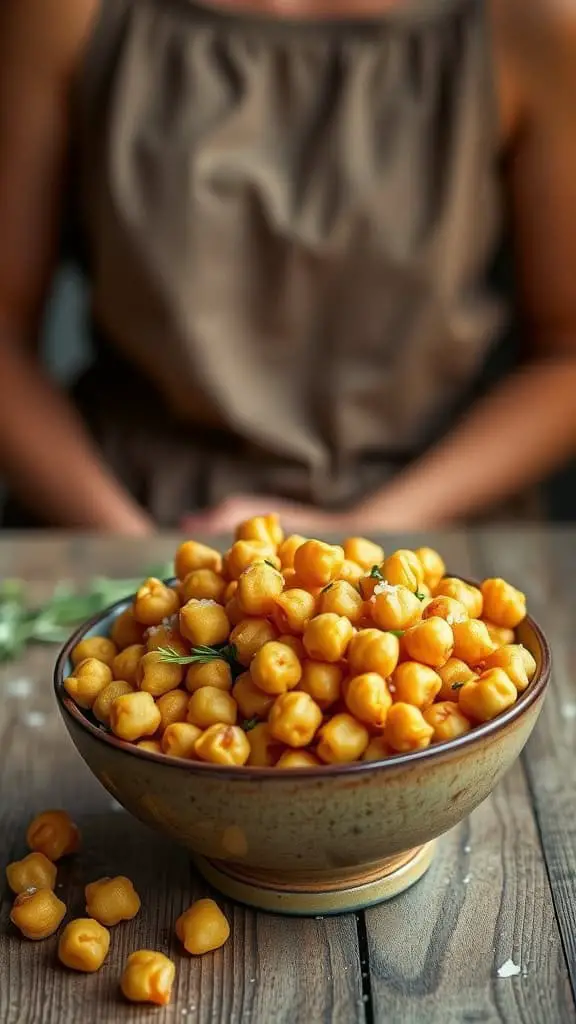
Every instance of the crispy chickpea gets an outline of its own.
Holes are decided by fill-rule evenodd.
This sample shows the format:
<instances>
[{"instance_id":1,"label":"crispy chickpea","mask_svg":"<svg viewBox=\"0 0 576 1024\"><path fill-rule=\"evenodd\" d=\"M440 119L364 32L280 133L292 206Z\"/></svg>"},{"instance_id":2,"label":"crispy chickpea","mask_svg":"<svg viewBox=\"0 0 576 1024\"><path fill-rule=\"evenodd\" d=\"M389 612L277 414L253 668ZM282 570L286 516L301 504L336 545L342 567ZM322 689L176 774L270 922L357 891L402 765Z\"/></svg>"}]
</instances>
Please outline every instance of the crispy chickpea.
<instances>
[{"instance_id":1,"label":"crispy chickpea","mask_svg":"<svg viewBox=\"0 0 576 1024\"><path fill-rule=\"evenodd\" d=\"M463 684L468 682L477 678L477 674L462 660L452 657L446 664L438 669L438 673L442 681L442 685L437 695L440 701L453 701L458 690Z\"/></svg>"},{"instance_id":2,"label":"crispy chickpea","mask_svg":"<svg viewBox=\"0 0 576 1024\"><path fill-rule=\"evenodd\" d=\"M284 537L283 531L280 524L279 517L275 514L267 514L253 517L244 521L237 526L235 540L254 540L263 542L270 545L275 548L282 544Z\"/></svg>"},{"instance_id":3,"label":"crispy chickpea","mask_svg":"<svg viewBox=\"0 0 576 1024\"><path fill-rule=\"evenodd\" d=\"M189 699L187 722L204 729L217 723L232 725L236 723L238 710L236 702L231 694L216 687L206 686L195 691Z\"/></svg>"},{"instance_id":4,"label":"crispy chickpea","mask_svg":"<svg viewBox=\"0 0 576 1024\"><path fill-rule=\"evenodd\" d=\"M514 630L498 626L486 619L483 619L488 630L490 636L494 644L498 647L506 645L514 644L515 638Z\"/></svg>"},{"instance_id":5,"label":"crispy chickpea","mask_svg":"<svg viewBox=\"0 0 576 1024\"><path fill-rule=\"evenodd\" d=\"M319 540L309 540L296 549L294 557L294 568L299 579L308 587L324 587L333 580L337 579L344 560L344 552L342 548L336 545L331 545Z\"/></svg>"},{"instance_id":6,"label":"crispy chickpea","mask_svg":"<svg viewBox=\"0 0 576 1024\"><path fill-rule=\"evenodd\" d=\"M365 570L369 570L372 566L381 564L384 560L384 551L381 546L363 537L350 537L345 540L343 545L345 558L359 565Z\"/></svg>"},{"instance_id":7,"label":"crispy chickpea","mask_svg":"<svg viewBox=\"0 0 576 1024\"><path fill-rule=\"evenodd\" d=\"M376 736L371 739L363 755L362 760L369 762L379 761L387 758L394 754L394 753L385 741L383 736Z\"/></svg>"},{"instance_id":8,"label":"crispy chickpea","mask_svg":"<svg viewBox=\"0 0 576 1024\"><path fill-rule=\"evenodd\" d=\"M250 729L247 734L248 740L250 747L250 755L247 762L248 766L261 767L271 767L276 764L284 748L272 735L268 724L262 722Z\"/></svg>"},{"instance_id":9,"label":"crispy chickpea","mask_svg":"<svg viewBox=\"0 0 576 1024\"><path fill-rule=\"evenodd\" d=\"M130 879L124 876L104 877L85 886L86 910L87 914L106 927L112 927L123 921L132 920L140 910L141 901Z\"/></svg>"},{"instance_id":10,"label":"crispy chickpea","mask_svg":"<svg viewBox=\"0 0 576 1024\"><path fill-rule=\"evenodd\" d=\"M217 573L222 573L222 558L219 552L203 544L190 540L181 544L177 550L175 558L175 568L176 576L183 581L190 573L196 570L205 568L210 569Z\"/></svg>"},{"instance_id":11,"label":"crispy chickpea","mask_svg":"<svg viewBox=\"0 0 576 1024\"><path fill-rule=\"evenodd\" d=\"M277 637L277 642L288 646L296 655L301 662L306 658L306 652L301 637L288 634L282 634Z\"/></svg>"},{"instance_id":12,"label":"crispy chickpea","mask_svg":"<svg viewBox=\"0 0 576 1024\"><path fill-rule=\"evenodd\" d=\"M469 616L465 606L459 601L447 596L441 595L431 599L423 608L422 615L423 620L434 617L438 617L444 619L449 625L466 620Z\"/></svg>"},{"instance_id":13,"label":"crispy chickpea","mask_svg":"<svg viewBox=\"0 0 576 1024\"><path fill-rule=\"evenodd\" d=\"M232 693L242 717L249 720L255 718L266 718L274 702L274 696L266 693L256 686L249 671L240 674L233 687Z\"/></svg>"},{"instance_id":14,"label":"crispy chickpea","mask_svg":"<svg viewBox=\"0 0 576 1024\"><path fill-rule=\"evenodd\" d=\"M275 547L270 543L254 540L239 540L234 543L227 554L225 564L226 572L230 580L239 580L240 576L251 564L268 560L275 568L280 569L280 561L275 552Z\"/></svg>"},{"instance_id":15,"label":"crispy chickpea","mask_svg":"<svg viewBox=\"0 0 576 1024\"><path fill-rule=\"evenodd\" d=\"M67 692L80 707L87 709L91 709L100 692L112 681L112 672L108 665L94 658L87 658L76 666L73 675L65 679L63 685Z\"/></svg>"},{"instance_id":16,"label":"crispy chickpea","mask_svg":"<svg viewBox=\"0 0 576 1024\"><path fill-rule=\"evenodd\" d=\"M319 740L317 748L317 753L322 762L329 764L348 763L361 759L368 746L370 737L367 728L350 714L342 713L334 716L323 725L319 732Z\"/></svg>"},{"instance_id":17,"label":"crispy chickpea","mask_svg":"<svg viewBox=\"0 0 576 1024\"><path fill-rule=\"evenodd\" d=\"M283 570L294 568L294 558L296 550L306 542L307 538L296 534L292 534L285 539L280 545L277 552Z\"/></svg>"},{"instance_id":18,"label":"crispy chickpea","mask_svg":"<svg viewBox=\"0 0 576 1024\"><path fill-rule=\"evenodd\" d=\"M230 926L223 913L214 901L210 899L201 899L196 902L177 919L175 928L177 937L183 944L186 951L193 955L202 955L217 949L224 945L230 934Z\"/></svg>"},{"instance_id":19,"label":"crispy chickpea","mask_svg":"<svg viewBox=\"0 0 576 1024\"><path fill-rule=\"evenodd\" d=\"M249 666L253 658L265 644L276 639L278 635L276 628L266 619L261 617L251 618L244 617L235 627L230 634L230 642L235 648L237 661L245 667Z\"/></svg>"},{"instance_id":20,"label":"crispy chickpea","mask_svg":"<svg viewBox=\"0 0 576 1024\"><path fill-rule=\"evenodd\" d=\"M384 578L391 584L405 587L413 593L419 590L424 581L424 569L421 562L415 552L407 549L399 549L383 561L381 569Z\"/></svg>"},{"instance_id":21,"label":"crispy chickpea","mask_svg":"<svg viewBox=\"0 0 576 1024\"><path fill-rule=\"evenodd\" d=\"M74 666L78 666L83 661L90 658L95 659L111 667L114 659L118 652L116 645L113 641L106 637L102 636L94 636L83 639L75 646L71 653L71 659Z\"/></svg>"},{"instance_id":22,"label":"crispy chickpea","mask_svg":"<svg viewBox=\"0 0 576 1024\"><path fill-rule=\"evenodd\" d=\"M8 864L6 868L6 876L8 884L14 893L19 894L31 889L45 889L54 890L57 876L57 870L54 864L41 852L32 852L19 861Z\"/></svg>"},{"instance_id":23,"label":"crispy chickpea","mask_svg":"<svg viewBox=\"0 0 576 1024\"><path fill-rule=\"evenodd\" d=\"M88 973L94 973L102 966L108 953L110 945L110 932L97 921L88 918L73 920L67 924L60 938L58 946L58 958L63 965L73 970Z\"/></svg>"},{"instance_id":24,"label":"crispy chickpea","mask_svg":"<svg viewBox=\"0 0 576 1024\"><path fill-rule=\"evenodd\" d=\"M224 593L224 602L226 603L230 601L237 593L238 587L238 581L234 580L226 584L226 587Z\"/></svg>"},{"instance_id":25,"label":"crispy chickpea","mask_svg":"<svg viewBox=\"0 0 576 1024\"><path fill-rule=\"evenodd\" d=\"M153 740L142 740L138 741L135 745L138 749L143 750L149 753L162 754L163 750L160 741L151 739Z\"/></svg>"},{"instance_id":26,"label":"crispy chickpea","mask_svg":"<svg viewBox=\"0 0 576 1024\"><path fill-rule=\"evenodd\" d=\"M528 649L522 644L516 644L520 649L520 653L523 660L525 669L529 680L531 680L535 674L537 669L537 664L535 659Z\"/></svg>"},{"instance_id":27,"label":"crispy chickpea","mask_svg":"<svg viewBox=\"0 0 576 1024\"><path fill-rule=\"evenodd\" d=\"M420 709L412 704L399 702L393 705L389 712L384 735L385 742L396 752L401 753L428 748L435 730L425 719Z\"/></svg>"},{"instance_id":28,"label":"crispy chickpea","mask_svg":"<svg viewBox=\"0 0 576 1024\"><path fill-rule=\"evenodd\" d=\"M414 593L402 585L378 582L371 600L371 609L373 620L381 630L405 630L416 624L420 620L422 613L421 603Z\"/></svg>"},{"instance_id":29,"label":"crispy chickpea","mask_svg":"<svg viewBox=\"0 0 576 1024\"><path fill-rule=\"evenodd\" d=\"M282 593L284 586L284 578L280 572L265 562L256 562L249 566L240 576L238 582L238 600L246 615L263 616L273 613L276 600Z\"/></svg>"},{"instance_id":30,"label":"crispy chickpea","mask_svg":"<svg viewBox=\"0 0 576 1024\"><path fill-rule=\"evenodd\" d=\"M222 576L211 569L204 568L195 570L188 574L182 582L181 587L182 599L184 603L191 599L210 599L222 604L227 586Z\"/></svg>"},{"instance_id":31,"label":"crispy chickpea","mask_svg":"<svg viewBox=\"0 0 576 1024\"><path fill-rule=\"evenodd\" d=\"M247 736L239 726L230 726L219 723L208 728L197 741L195 747L197 756L203 761L230 766L244 765L250 754L250 745Z\"/></svg>"},{"instance_id":32,"label":"crispy chickpea","mask_svg":"<svg viewBox=\"0 0 576 1024\"><path fill-rule=\"evenodd\" d=\"M399 655L399 640L393 633L385 632L372 628L359 631L351 640L348 650L348 665L352 675L359 675L369 672L375 672L385 678L391 675L398 663Z\"/></svg>"},{"instance_id":33,"label":"crispy chickpea","mask_svg":"<svg viewBox=\"0 0 576 1024\"><path fill-rule=\"evenodd\" d=\"M438 673L431 667L416 661L406 661L398 665L392 676L392 683L395 702L412 705L420 709L428 707L434 700L442 687L442 680Z\"/></svg>"},{"instance_id":34,"label":"crispy chickpea","mask_svg":"<svg viewBox=\"0 0 576 1024\"><path fill-rule=\"evenodd\" d=\"M388 712L392 704L392 699L385 680L376 673L372 672L352 677L347 684L345 692L345 704L352 715L365 724L377 729L384 729Z\"/></svg>"},{"instance_id":35,"label":"crispy chickpea","mask_svg":"<svg viewBox=\"0 0 576 1024\"><path fill-rule=\"evenodd\" d=\"M193 664L187 669L185 684L190 694L203 687L210 686L229 692L232 688L232 673L230 663L223 659L213 659L208 662Z\"/></svg>"},{"instance_id":36,"label":"crispy chickpea","mask_svg":"<svg viewBox=\"0 0 576 1024\"><path fill-rule=\"evenodd\" d=\"M526 595L501 578L491 578L484 581L481 586L484 603L483 610L486 618L497 626L505 628L514 629L521 623L526 616Z\"/></svg>"},{"instance_id":37,"label":"crispy chickpea","mask_svg":"<svg viewBox=\"0 0 576 1024\"><path fill-rule=\"evenodd\" d=\"M455 623L452 627L454 642L453 655L457 658L464 661L470 665L477 665L490 655L494 650L494 644L484 622L478 619L468 619L463 622Z\"/></svg>"},{"instance_id":38,"label":"crispy chickpea","mask_svg":"<svg viewBox=\"0 0 576 1024\"><path fill-rule=\"evenodd\" d=\"M446 571L445 563L439 553L434 549L427 547L421 547L414 551L422 566L424 574L424 582L432 591L444 576Z\"/></svg>"},{"instance_id":39,"label":"crispy chickpea","mask_svg":"<svg viewBox=\"0 0 576 1024\"><path fill-rule=\"evenodd\" d=\"M48 810L37 815L28 826L26 840L28 847L33 851L41 853L50 861L56 862L65 856L76 852L80 846L80 833L77 827L66 812L61 810Z\"/></svg>"},{"instance_id":40,"label":"crispy chickpea","mask_svg":"<svg viewBox=\"0 0 576 1024\"><path fill-rule=\"evenodd\" d=\"M331 583L323 590L318 600L318 613L332 613L342 616L346 616L355 626L363 615L364 602L362 597L357 590L348 582L340 580Z\"/></svg>"},{"instance_id":41,"label":"crispy chickpea","mask_svg":"<svg viewBox=\"0 0 576 1024\"><path fill-rule=\"evenodd\" d=\"M434 596L444 596L451 597L463 604L467 611L470 618L481 618L483 607L483 597L481 591L476 587L458 578L448 577L443 577L433 590Z\"/></svg>"},{"instance_id":42,"label":"crispy chickpea","mask_svg":"<svg viewBox=\"0 0 576 1024\"><path fill-rule=\"evenodd\" d=\"M302 670L300 660L290 647L277 641L271 641L262 646L251 662L250 669L251 676L256 686L266 693L276 695L284 693L298 685L302 674Z\"/></svg>"},{"instance_id":43,"label":"crispy chickpea","mask_svg":"<svg viewBox=\"0 0 576 1024\"><path fill-rule=\"evenodd\" d=\"M223 643L227 640L230 632L230 623L225 610L222 606L213 601L191 599L180 610L180 633L195 646L210 646Z\"/></svg>"},{"instance_id":44,"label":"crispy chickpea","mask_svg":"<svg viewBox=\"0 0 576 1024\"><path fill-rule=\"evenodd\" d=\"M33 940L41 940L49 937L58 929L66 913L66 905L58 899L51 889L39 889L33 888L17 895L10 914L10 920L26 938Z\"/></svg>"},{"instance_id":45,"label":"crispy chickpea","mask_svg":"<svg viewBox=\"0 0 576 1024\"><path fill-rule=\"evenodd\" d=\"M114 734L123 740L134 742L144 737L151 736L155 733L161 723L161 714L150 692L139 691L121 696L114 701L110 710L110 726Z\"/></svg>"},{"instance_id":46,"label":"crispy chickpea","mask_svg":"<svg viewBox=\"0 0 576 1024\"><path fill-rule=\"evenodd\" d=\"M142 656L137 671L137 684L140 690L150 694L154 697L159 697L171 690L175 689L182 683L184 672L183 666L169 662L163 662L161 654L157 651L151 651Z\"/></svg>"},{"instance_id":47,"label":"crispy chickpea","mask_svg":"<svg viewBox=\"0 0 576 1024\"><path fill-rule=\"evenodd\" d=\"M519 692L523 692L527 687L535 671L535 662L534 671L528 672L524 654L525 649L518 645L505 645L493 652L486 660L484 664L485 669L500 668L504 670Z\"/></svg>"},{"instance_id":48,"label":"crispy chickpea","mask_svg":"<svg viewBox=\"0 0 576 1024\"><path fill-rule=\"evenodd\" d=\"M341 660L345 655L354 632L352 624L348 618L331 613L326 613L317 616L310 621L305 631L303 641L308 656L313 659L333 663Z\"/></svg>"},{"instance_id":49,"label":"crispy chickpea","mask_svg":"<svg viewBox=\"0 0 576 1024\"><path fill-rule=\"evenodd\" d=\"M185 722L187 717L189 693L180 689L175 689L163 695L156 700L156 705L161 715L161 719L158 730L162 735L168 726L180 722Z\"/></svg>"},{"instance_id":50,"label":"crispy chickpea","mask_svg":"<svg viewBox=\"0 0 576 1024\"><path fill-rule=\"evenodd\" d=\"M149 1002L156 1005L165 1006L170 1002L172 988L175 976L175 964L162 953L150 950L138 950L129 956L121 978L121 990L126 999L132 1002Z\"/></svg>"},{"instance_id":51,"label":"crispy chickpea","mask_svg":"<svg viewBox=\"0 0 576 1024\"><path fill-rule=\"evenodd\" d=\"M141 658L147 651L147 647L143 644L133 644L123 649L114 659L112 663L112 672L114 680L123 680L136 687L138 666Z\"/></svg>"},{"instance_id":52,"label":"crispy chickpea","mask_svg":"<svg viewBox=\"0 0 576 1024\"><path fill-rule=\"evenodd\" d=\"M491 668L481 674L477 680L467 683L459 691L459 708L466 717L477 722L486 722L496 717L514 704L517 698L517 691L515 685L502 668Z\"/></svg>"},{"instance_id":53,"label":"crispy chickpea","mask_svg":"<svg viewBox=\"0 0 576 1024\"><path fill-rule=\"evenodd\" d=\"M454 643L454 637L452 628L445 619L438 616L434 616L418 623L405 632L403 639L403 648L409 658L435 668L439 668L446 663L452 654Z\"/></svg>"},{"instance_id":54,"label":"crispy chickpea","mask_svg":"<svg viewBox=\"0 0 576 1024\"><path fill-rule=\"evenodd\" d=\"M169 756L190 759L196 759L195 745L202 733L202 729L195 725L187 722L176 722L167 726L162 736L161 743L161 752Z\"/></svg>"},{"instance_id":55,"label":"crispy chickpea","mask_svg":"<svg viewBox=\"0 0 576 1024\"><path fill-rule=\"evenodd\" d=\"M115 680L106 686L99 694L92 708L93 716L101 723L108 726L110 722L110 712L112 704L117 698L126 694L133 692L134 688L128 681L122 680Z\"/></svg>"},{"instance_id":56,"label":"crispy chickpea","mask_svg":"<svg viewBox=\"0 0 576 1024\"><path fill-rule=\"evenodd\" d=\"M280 632L302 635L308 623L315 613L316 605L316 599L308 591L300 589L287 589L276 598L272 614L273 619Z\"/></svg>"},{"instance_id":57,"label":"crispy chickpea","mask_svg":"<svg viewBox=\"0 0 576 1024\"><path fill-rule=\"evenodd\" d=\"M310 660L305 660L302 664L302 677L299 684L299 689L308 694L323 711L336 703L340 696L340 689L343 677L343 672L340 666L336 664Z\"/></svg>"},{"instance_id":58,"label":"crispy chickpea","mask_svg":"<svg viewBox=\"0 0 576 1024\"><path fill-rule=\"evenodd\" d=\"M189 653L189 647L184 640L178 629L173 626L163 624L148 628L146 636L146 651L151 652L163 648L169 647L175 650L181 655L185 655Z\"/></svg>"},{"instance_id":59,"label":"crispy chickpea","mask_svg":"<svg viewBox=\"0 0 576 1024\"><path fill-rule=\"evenodd\" d=\"M463 715L457 702L452 701L443 701L434 704L430 707L424 710L423 715L426 721L433 729L432 743L447 742L467 733L471 728L469 720Z\"/></svg>"},{"instance_id":60,"label":"crispy chickpea","mask_svg":"<svg viewBox=\"0 0 576 1024\"><path fill-rule=\"evenodd\" d=\"M137 592L134 604L134 616L137 621L146 626L159 625L163 619L170 617L178 611L179 601L174 591L160 580L150 576L142 585Z\"/></svg>"},{"instance_id":61,"label":"crispy chickpea","mask_svg":"<svg viewBox=\"0 0 576 1024\"><path fill-rule=\"evenodd\" d=\"M322 763L317 756L310 751L302 750L286 750L280 757L276 764L276 768L287 769L311 768L319 766Z\"/></svg>"},{"instance_id":62,"label":"crispy chickpea","mask_svg":"<svg viewBox=\"0 0 576 1024\"><path fill-rule=\"evenodd\" d=\"M365 574L364 568L357 563L349 559L345 559L338 575L338 579L348 582L354 586L358 586Z\"/></svg>"},{"instance_id":63,"label":"crispy chickpea","mask_svg":"<svg viewBox=\"0 0 576 1024\"><path fill-rule=\"evenodd\" d=\"M236 594L225 603L225 611L230 623L231 627L235 627L242 621L245 619L245 613L242 608Z\"/></svg>"},{"instance_id":64,"label":"crispy chickpea","mask_svg":"<svg viewBox=\"0 0 576 1024\"><path fill-rule=\"evenodd\" d=\"M291 748L299 748L309 746L322 722L322 711L309 694L301 691L295 691L282 694L277 698L270 712L268 721L270 732L273 738Z\"/></svg>"},{"instance_id":65,"label":"crispy chickpea","mask_svg":"<svg viewBox=\"0 0 576 1024\"><path fill-rule=\"evenodd\" d=\"M284 581L285 589L291 589L296 586L295 582L297 578L297 574L293 568L285 568L281 570Z\"/></svg>"},{"instance_id":66,"label":"crispy chickpea","mask_svg":"<svg viewBox=\"0 0 576 1024\"><path fill-rule=\"evenodd\" d=\"M143 643L145 628L142 624L136 621L134 617L133 606L130 606L118 615L111 626L110 635L111 640L115 643L118 649L121 650L134 645Z\"/></svg>"}]
</instances>

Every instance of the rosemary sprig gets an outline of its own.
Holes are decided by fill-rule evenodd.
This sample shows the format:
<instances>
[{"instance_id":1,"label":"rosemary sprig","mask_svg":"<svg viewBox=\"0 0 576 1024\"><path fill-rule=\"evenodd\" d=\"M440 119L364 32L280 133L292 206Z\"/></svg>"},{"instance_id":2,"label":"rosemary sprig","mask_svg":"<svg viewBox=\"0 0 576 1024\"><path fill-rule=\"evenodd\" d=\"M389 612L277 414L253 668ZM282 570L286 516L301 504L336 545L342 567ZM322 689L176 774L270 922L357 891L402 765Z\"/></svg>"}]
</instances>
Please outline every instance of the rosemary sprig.
<instances>
[{"instance_id":1,"label":"rosemary sprig","mask_svg":"<svg viewBox=\"0 0 576 1024\"><path fill-rule=\"evenodd\" d=\"M419 601L421 601L425 600L427 595L416 590L415 595Z\"/></svg>"},{"instance_id":2,"label":"rosemary sprig","mask_svg":"<svg viewBox=\"0 0 576 1024\"><path fill-rule=\"evenodd\" d=\"M184 666L196 664L205 664L219 660L224 660L234 666L236 662L236 649L234 645L227 645L220 647L214 647L202 645L192 648L190 655L183 655L178 651L172 647L161 647L157 649L162 662Z\"/></svg>"},{"instance_id":3,"label":"rosemary sprig","mask_svg":"<svg viewBox=\"0 0 576 1024\"><path fill-rule=\"evenodd\" d=\"M259 721L257 717L251 719L247 719L242 722L242 727L245 732L250 731L255 728Z\"/></svg>"},{"instance_id":4,"label":"rosemary sprig","mask_svg":"<svg viewBox=\"0 0 576 1024\"><path fill-rule=\"evenodd\" d=\"M371 578L376 579L382 582L385 582L385 578L379 566L377 565L373 565L368 575Z\"/></svg>"},{"instance_id":5,"label":"rosemary sprig","mask_svg":"<svg viewBox=\"0 0 576 1024\"><path fill-rule=\"evenodd\" d=\"M386 631L390 633L398 638L404 637L403 636L405 632L404 630L388 630Z\"/></svg>"},{"instance_id":6,"label":"rosemary sprig","mask_svg":"<svg viewBox=\"0 0 576 1024\"><path fill-rule=\"evenodd\" d=\"M465 683L463 682L457 682L453 684L452 683L451 689L457 691L464 687Z\"/></svg>"}]
</instances>

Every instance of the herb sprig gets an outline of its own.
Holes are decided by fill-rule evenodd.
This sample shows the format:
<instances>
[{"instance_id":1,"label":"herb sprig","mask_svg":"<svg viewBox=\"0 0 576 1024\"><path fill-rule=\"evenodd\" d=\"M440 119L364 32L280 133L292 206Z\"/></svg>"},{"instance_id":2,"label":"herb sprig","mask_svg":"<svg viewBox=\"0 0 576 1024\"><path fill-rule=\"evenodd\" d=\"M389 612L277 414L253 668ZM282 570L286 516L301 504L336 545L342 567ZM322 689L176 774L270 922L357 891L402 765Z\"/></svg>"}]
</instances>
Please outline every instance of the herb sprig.
<instances>
[{"instance_id":1,"label":"herb sprig","mask_svg":"<svg viewBox=\"0 0 576 1024\"><path fill-rule=\"evenodd\" d=\"M224 660L232 665L236 665L237 659L237 654L235 646L231 644L220 647L213 647L205 645L200 645L192 648L190 654L183 655L173 647L159 647L157 650L162 662L184 666L198 664L207 664L214 661Z\"/></svg>"}]
</instances>

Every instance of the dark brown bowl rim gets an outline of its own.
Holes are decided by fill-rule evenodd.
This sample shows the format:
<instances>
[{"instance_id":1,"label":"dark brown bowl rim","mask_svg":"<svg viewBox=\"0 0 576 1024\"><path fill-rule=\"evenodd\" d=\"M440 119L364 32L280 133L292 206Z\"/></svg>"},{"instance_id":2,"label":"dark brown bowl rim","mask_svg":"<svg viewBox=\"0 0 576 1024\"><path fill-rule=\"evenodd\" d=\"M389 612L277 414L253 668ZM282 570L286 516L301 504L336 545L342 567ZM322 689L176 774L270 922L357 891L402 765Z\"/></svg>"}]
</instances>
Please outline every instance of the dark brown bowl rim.
<instances>
[{"instance_id":1,"label":"dark brown bowl rim","mask_svg":"<svg viewBox=\"0 0 576 1024\"><path fill-rule=\"evenodd\" d=\"M326 765L310 768L292 769L289 773L275 768L241 766L231 767L190 760L143 750L130 743L121 740L91 723L65 691L63 685L65 666L73 649L86 633L115 612L129 606L134 597L130 595L114 603L78 627L60 651L54 670L54 690L61 713L65 712L88 733L102 743L124 753L168 766L183 768L192 773L210 774L233 781L275 780L284 782L295 775L299 778L320 781L328 777L359 775L376 771L392 771L418 763L431 761L436 762L461 752L481 741L491 737L515 722L542 696L550 680L552 659L549 643L537 622L529 614L525 619L535 635L541 651L541 667L514 705L500 716L476 727L470 732L453 740L431 746L423 750L394 755L383 760L339 765ZM478 582L466 580L476 586Z\"/></svg>"}]
</instances>

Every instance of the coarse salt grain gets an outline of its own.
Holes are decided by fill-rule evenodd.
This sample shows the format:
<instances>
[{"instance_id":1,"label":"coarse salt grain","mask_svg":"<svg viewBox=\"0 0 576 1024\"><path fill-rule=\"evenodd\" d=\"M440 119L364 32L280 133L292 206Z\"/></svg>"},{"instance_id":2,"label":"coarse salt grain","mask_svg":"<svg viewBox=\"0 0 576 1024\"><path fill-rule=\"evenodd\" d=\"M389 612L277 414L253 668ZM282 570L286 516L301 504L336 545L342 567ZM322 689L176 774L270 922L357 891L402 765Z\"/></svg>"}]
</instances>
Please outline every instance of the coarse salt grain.
<instances>
[{"instance_id":1,"label":"coarse salt grain","mask_svg":"<svg viewBox=\"0 0 576 1024\"><path fill-rule=\"evenodd\" d=\"M375 586L373 594L377 595L385 593L392 593L396 592L398 588L397 585L393 585L385 581L381 581Z\"/></svg>"},{"instance_id":2,"label":"coarse salt grain","mask_svg":"<svg viewBox=\"0 0 576 1024\"><path fill-rule=\"evenodd\" d=\"M521 966L516 964L509 958L498 970L497 973L499 978L508 978L518 976L521 972Z\"/></svg>"}]
</instances>

